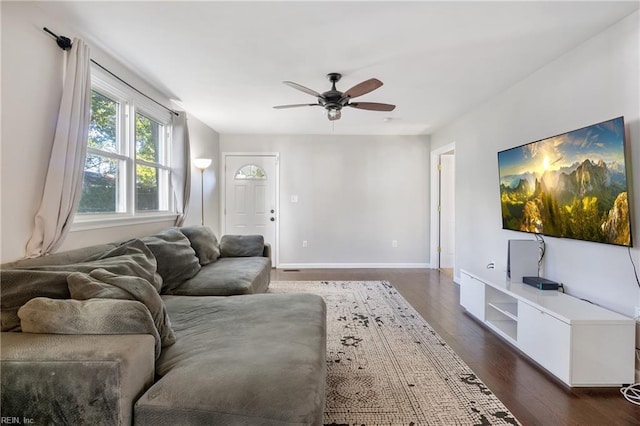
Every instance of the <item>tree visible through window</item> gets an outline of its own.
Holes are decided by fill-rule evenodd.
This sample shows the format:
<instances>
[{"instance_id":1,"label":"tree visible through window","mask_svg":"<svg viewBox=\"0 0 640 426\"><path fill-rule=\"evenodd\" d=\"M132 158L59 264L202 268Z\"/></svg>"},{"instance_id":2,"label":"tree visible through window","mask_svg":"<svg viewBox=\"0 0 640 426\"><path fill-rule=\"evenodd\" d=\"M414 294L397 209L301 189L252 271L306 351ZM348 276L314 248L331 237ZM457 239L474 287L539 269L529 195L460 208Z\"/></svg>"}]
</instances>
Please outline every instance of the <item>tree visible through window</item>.
<instances>
[{"instance_id":1,"label":"tree visible through window","mask_svg":"<svg viewBox=\"0 0 640 426\"><path fill-rule=\"evenodd\" d=\"M119 154L118 119L120 107L119 103L96 91L92 91L91 98L91 118L89 130L88 149L85 165L83 188L78 213L114 213L118 211L118 198L120 162L113 154Z\"/></svg>"},{"instance_id":2,"label":"tree visible through window","mask_svg":"<svg viewBox=\"0 0 640 426\"><path fill-rule=\"evenodd\" d=\"M137 213L170 212L173 205L171 201L169 143L170 115L147 104L128 88L116 86L97 77L93 83L91 98L91 115L82 193L78 210L79 218L87 214L112 215L133 215Z\"/></svg>"},{"instance_id":3,"label":"tree visible through window","mask_svg":"<svg viewBox=\"0 0 640 426\"><path fill-rule=\"evenodd\" d=\"M136 116L136 210L147 211L156 211L160 209L159 194L160 178L159 174L165 172L160 169L160 154L161 146L160 142L162 135L160 124L145 116L138 113Z\"/></svg>"}]
</instances>

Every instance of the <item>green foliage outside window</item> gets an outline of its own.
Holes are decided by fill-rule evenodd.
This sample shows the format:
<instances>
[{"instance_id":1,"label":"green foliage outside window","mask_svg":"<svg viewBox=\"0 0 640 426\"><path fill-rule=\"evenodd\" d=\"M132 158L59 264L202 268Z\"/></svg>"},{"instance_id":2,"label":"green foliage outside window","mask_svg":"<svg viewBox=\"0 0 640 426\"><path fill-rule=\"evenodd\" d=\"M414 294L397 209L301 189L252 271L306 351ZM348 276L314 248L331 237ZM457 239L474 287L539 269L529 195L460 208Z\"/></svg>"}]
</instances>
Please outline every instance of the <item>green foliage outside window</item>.
<instances>
[{"instance_id":1,"label":"green foliage outside window","mask_svg":"<svg viewBox=\"0 0 640 426\"><path fill-rule=\"evenodd\" d=\"M91 120L89 130L89 134L88 147L94 148L113 153L117 153L119 150L117 144L118 140L117 135L118 103L115 101L95 91L92 91L91 100Z\"/></svg>"},{"instance_id":2,"label":"green foliage outside window","mask_svg":"<svg viewBox=\"0 0 640 426\"><path fill-rule=\"evenodd\" d=\"M82 192L78 213L112 213L117 211L118 175L118 161L101 156L88 153L86 158ZM95 91L91 93L91 119L89 128L88 147L98 149L102 151L114 153L118 152L117 122L118 114L118 103Z\"/></svg>"},{"instance_id":3,"label":"green foliage outside window","mask_svg":"<svg viewBox=\"0 0 640 426\"><path fill-rule=\"evenodd\" d=\"M93 149L86 158L82 193L78 213L113 213L124 210L124 206L118 206L120 183L120 170L124 165L124 161L114 158L110 158L109 154L125 155L126 146L121 146L118 124L119 120L119 103L93 89L91 96L91 117L87 147ZM161 124L137 112L135 118L135 160L149 163L160 164L162 160L160 149L163 128ZM159 173L163 173L157 168L149 165L135 164L135 209L142 211L159 211ZM97 154L96 150L105 154Z\"/></svg>"},{"instance_id":4,"label":"green foliage outside window","mask_svg":"<svg viewBox=\"0 0 640 426\"><path fill-rule=\"evenodd\" d=\"M135 132L136 140L136 159L154 163L159 163L159 148L160 132L161 128L160 124L139 113L136 116L136 128ZM158 210L158 169L154 167L150 167L141 165L136 165L136 210Z\"/></svg>"}]
</instances>

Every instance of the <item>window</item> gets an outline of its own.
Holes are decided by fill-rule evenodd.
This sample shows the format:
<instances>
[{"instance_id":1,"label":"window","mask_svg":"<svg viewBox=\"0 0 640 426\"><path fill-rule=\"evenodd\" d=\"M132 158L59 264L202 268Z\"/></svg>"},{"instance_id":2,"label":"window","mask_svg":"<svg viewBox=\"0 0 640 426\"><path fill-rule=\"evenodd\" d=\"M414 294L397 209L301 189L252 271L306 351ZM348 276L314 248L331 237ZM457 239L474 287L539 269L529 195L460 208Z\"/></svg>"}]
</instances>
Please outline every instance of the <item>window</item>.
<instances>
[{"instance_id":1,"label":"window","mask_svg":"<svg viewBox=\"0 0 640 426\"><path fill-rule=\"evenodd\" d=\"M168 211L169 177L170 170L167 166L167 145L164 141L164 126L141 113L136 113L135 123L136 167L136 176L135 205L136 211Z\"/></svg>"},{"instance_id":2,"label":"window","mask_svg":"<svg viewBox=\"0 0 640 426\"><path fill-rule=\"evenodd\" d=\"M262 168L257 165L250 164L242 167L237 171L234 177L237 180L265 180L267 177L265 172Z\"/></svg>"},{"instance_id":3,"label":"window","mask_svg":"<svg viewBox=\"0 0 640 426\"><path fill-rule=\"evenodd\" d=\"M131 89L96 69L92 69L91 117L81 199L76 217L76 222L136 218L151 218L174 213L171 192L170 145L171 117L168 112L158 107Z\"/></svg>"}]
</instances>

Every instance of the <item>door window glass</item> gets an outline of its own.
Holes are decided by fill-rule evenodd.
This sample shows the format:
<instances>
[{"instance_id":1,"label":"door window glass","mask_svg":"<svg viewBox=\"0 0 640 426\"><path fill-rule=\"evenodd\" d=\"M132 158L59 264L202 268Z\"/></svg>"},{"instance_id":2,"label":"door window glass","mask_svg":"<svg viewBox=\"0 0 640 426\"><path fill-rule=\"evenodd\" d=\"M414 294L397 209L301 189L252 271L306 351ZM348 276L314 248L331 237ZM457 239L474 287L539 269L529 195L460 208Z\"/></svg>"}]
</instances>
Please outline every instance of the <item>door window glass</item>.
<instances>
[{"instance_id":1,"label":"door window glass","mask_svg":"<svg viewBox=\"0 0 640 426\"><path fill-rule=\"evenodd\" d=\"M262 168L257 165L253 164L249 164L242 167L237 171L234 178L237 180L263 180L267 179L266 173Z\"/></svg>"}]
</instances>

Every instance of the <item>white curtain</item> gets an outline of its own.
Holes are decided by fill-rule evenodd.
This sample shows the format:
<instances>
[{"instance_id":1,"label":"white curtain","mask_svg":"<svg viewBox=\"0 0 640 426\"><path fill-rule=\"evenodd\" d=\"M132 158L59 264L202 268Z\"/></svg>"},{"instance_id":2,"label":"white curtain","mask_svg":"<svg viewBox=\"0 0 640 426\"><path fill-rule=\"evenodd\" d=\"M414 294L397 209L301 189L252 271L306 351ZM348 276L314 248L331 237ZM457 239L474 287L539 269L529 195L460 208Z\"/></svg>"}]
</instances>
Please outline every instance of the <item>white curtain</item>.
<instances>
[{"instance_id":1,"label":"white curtain","mask_svg":"<svg viewBox=\"0 0 640 426\"><path fill-rule=\"evenodd\" d=\"M191 183L190 150L189 132L187 122L187 116L186 112L182 111L177 116L173 115L172 130L172 151L171 155L172 169L172 185L174 192L174 198L176 202L176 208L178 215L176 219L175 226L182 226L186 216L189 204Z\"/></svg>"},{"instance_id":2,"label":"white curtain","mask_svg":"<svg viewBox=\"0 0 640 426\"><path fill-rule=\"evenodd\" d=\"M91 92L89 47L81 40L77 38L73 40L71 51L66 53L67 60L63 91L55 134L41 204L35 218L35 227L31 237L27 244L26 253L28 257L35 257L52 253L62 244L71 225L80 199L81 194L90 119L90 96Z\"/></svg>"}]
</instances>

